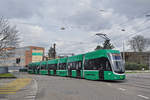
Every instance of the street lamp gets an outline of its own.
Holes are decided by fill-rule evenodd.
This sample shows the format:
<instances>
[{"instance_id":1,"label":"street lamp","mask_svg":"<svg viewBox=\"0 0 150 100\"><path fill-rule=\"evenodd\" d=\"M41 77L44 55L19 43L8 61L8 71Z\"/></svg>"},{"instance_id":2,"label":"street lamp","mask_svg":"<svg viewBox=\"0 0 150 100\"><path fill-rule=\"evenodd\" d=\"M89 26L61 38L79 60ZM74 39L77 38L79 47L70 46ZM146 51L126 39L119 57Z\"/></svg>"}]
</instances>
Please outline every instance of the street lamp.
<instances>
[{"instance_id":1,"label":"street lamp","mask_svg":"<svg viewBox=\"0 0 150 100\"><path fill-rule=\"evenodd\" d=\"M65 27L61 27L61 30L65 30Z\"/></svg>"},{"instance_id":2,"label":"street lamp","mask_svg":"<svg viewBox=\"0 0 150 100\"><path fill-rule=\"evenodd\" d=\"M150 17L150 14L148 14L144 16L149 17Z\"/></svg>"},{"instance_id":3,"label":"street lamp","mask_svg":"<svg viewBox=\"0 0 150 100\"><path fill-rule=\"evenodd\" d=\"M125 29L121 29L121 31L125 31Z\"/></svg>"}]
</instances>

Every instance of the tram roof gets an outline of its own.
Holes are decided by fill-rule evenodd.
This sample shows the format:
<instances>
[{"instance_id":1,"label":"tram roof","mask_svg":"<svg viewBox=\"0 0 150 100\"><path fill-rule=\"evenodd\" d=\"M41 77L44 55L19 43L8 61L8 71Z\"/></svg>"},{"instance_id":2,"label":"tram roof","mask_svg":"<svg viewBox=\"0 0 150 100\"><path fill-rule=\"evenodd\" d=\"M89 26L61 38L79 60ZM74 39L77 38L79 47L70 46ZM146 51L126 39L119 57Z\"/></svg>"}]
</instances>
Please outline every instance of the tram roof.
<instances>
[{"instance_id":1,"label":"tram roof","mask_svg":"<svg viewBox=\"0 0 150 100\"><path fill-rule=\"evenodd\" d=\"M66 63L67 62L67 58L60 58L58 62L61 63Z\"/></svg>"},{"instance_id":2,"label":"tram roof","mask_svg":"<svg viewBox=\"0 0 150 100\"><path fill-rule=\"evenodd\" d=\"M77 55L69 57L68 58L68 62L79 61L81 61L83 59L83 55L85 54L79 54L81 55Z\"/></svg>"},{"instance_id":3,"label":"tram roof","mask_svg":"<svg viewBox=\"0 0 150 100\"><path fill-rule=\"evenodd\" d=\"M41 61L42 66L43 65L47 64L47 61Z\"/></svg>"},{"instance_id":4,"label":"tram roof","mask_svg":"<svg viewBox=\"0 0 150 100\"><path fill-rule=\"evenodd\" d=\"M121 53L117 50L105 49L101 49L103 50L98 50L91 52L89 52L85 54L85 58L86 60L90 59L94 59L102 57L108 57L108 55L106 54L111 53Z\"/></svg>"},{"instance_id":5,"label":"tram roof","mask_svg":"<svg viewBox=\"0 0 150 100\"><path fill-rule=\"evenodd\" d=\"M47 63L50 64L57 64L58 63L58 59L51 59L53 60L48 60Z\"/></svg>"}]
</instances>

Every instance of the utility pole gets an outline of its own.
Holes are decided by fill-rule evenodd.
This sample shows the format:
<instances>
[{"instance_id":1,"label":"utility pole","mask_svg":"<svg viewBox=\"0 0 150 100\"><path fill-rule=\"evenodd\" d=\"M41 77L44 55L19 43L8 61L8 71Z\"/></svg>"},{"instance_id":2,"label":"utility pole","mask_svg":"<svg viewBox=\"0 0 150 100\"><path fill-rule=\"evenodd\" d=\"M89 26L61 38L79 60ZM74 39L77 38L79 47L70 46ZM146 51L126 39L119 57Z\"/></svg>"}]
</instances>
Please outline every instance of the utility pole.
<instances>
[{"instance_id":1,"label":"utility pole","mask_svg":"<svg viewBox=\"0 0 150 100\"><path fill-rule=\"evenodd\" d=\"M149 57L149 62L148 60L149 67L149 71L150 69L150 54Z\"/></svg>"},{"instance_id":2,"label":"utility pole","mask_svg":"<svg viewBox=\"0 0 150 100\"><path fill-rule=\"evenodd\" d=\"M125 51L124 40L123 42L123 60L125 64Z\"/></svg>"},{"instance_id":3,"label":"utility pole","mask_svg":"<svg viewBox=\"0 0 150 100\"><path fill-rule=\"evenodd\" d=\"M125 64L125 41L123 39L123 60ZM126 30L124 29L120 30L124 32Z\"/></svg>"}]
</instances>

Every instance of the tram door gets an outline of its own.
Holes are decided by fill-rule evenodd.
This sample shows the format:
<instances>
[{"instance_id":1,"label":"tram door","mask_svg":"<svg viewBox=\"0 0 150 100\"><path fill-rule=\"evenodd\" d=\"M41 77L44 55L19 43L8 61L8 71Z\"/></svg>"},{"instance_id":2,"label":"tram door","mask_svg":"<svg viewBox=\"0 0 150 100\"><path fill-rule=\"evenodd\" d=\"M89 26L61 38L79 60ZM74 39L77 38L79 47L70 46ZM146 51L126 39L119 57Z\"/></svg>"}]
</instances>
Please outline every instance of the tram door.
<instances>
[{"instance_id":1,"label":"tram door","mask_svg":"<svg viewBox=\"0 0 150 100\"><path fill-rule=\"evenodd\" d=\"M99 76L100 80L104 80L104 70L100 70L99 72Z\"/></svg>"},{"instance_id":2,"label":"tram door","mask_svg":"<svg viewBox=\"0 0 150 100\"><path fill-rule=\"evenodd\" d=\"M110 71L111 69L111 67L109 66L111 66L108 59L104 58L100 58L99 62L100 62L99 66L100 64L99 72L99 76L100 80L104 80L104 71L107 71L105 70Z\"/></svg>"},{"instance_id":3,"label":"tram door","mask_svg":"<svg viewBox=\"0 0 150 100\"><path fill-rule=\"evenodd\" d=\"M37 69L37 74L41 73L40 72L40 66L38 66Z\"/></svg>"},{"instance_id":4,"label":"tram door","mask_svg":"<svg viewBox=\"0 0 150 100\"><path fill-rule=\"evenodd\" d=\"M70 69L68 69L68 76L71 77L72 75L72 70Z\"/></svg>"},{"instance_id":5,"label":"tram door","mask_svg":"<svg viewBox=\"0 0 150 100\"><path fill-rule=\"evenodd\" d=\"M56 74L56 69L53 70L54 74L55 76Z\"/></svg>"},{"instance_id":6,"label":"tram door","mask_svg":"<svg viewBox=\"0 0 150 100\"><path fill-rule=\"evenodd\" d=\"M51 68L48 68L48 75L51 75L50 70L51 72Z\"/></svg>"},{"instance_id":7,"label":"tram door","mask_svg":"<svg viewBox=\"0 0 150 100\"><path fill-rule=\"evenodd\" d=\"M71 66L72 68L72 63L68 63L68 76L71 77L72 75L72 69Z\"/></svg>"},{"instance_id":8,"label":"tram door","mask_svg":"<svg viewBox=\"0 0 150 100\"><path fill-rule=\"evenodd\" d=\"M52 65L53 71L53 75L56 75L57 65L58 64L54 64Z\"/></svg>"},{"instance_id":9,"label":"tram door","mask_svg":"<svg viewBox=\"0 0 150 100\"><path fill-rule=\"evenodd\" d=\"M35 75L35 68L33 68L33 72Z\"/></svg>"},{"instance_id":10,"label":"tram door","mask_svg":"<svg viewBox=\"0 0 150 100\"><path fill-rule=\"evenodd\" d=\"M81 74L82 64L80 61L76 63L76 68L77 70L76 69L77 77L80 78L81 78Z\"/></svg>"},{"instance_id":11,"label":"tram door","mask_svg":"<svg viewBox=\"0 0 150 100\"><path fill-rule=\"evenodd\" d=\"M80 69L76 70L77 72L77 77L80 78L81 78L81 70Z\"/></svg>"}]
</instances>

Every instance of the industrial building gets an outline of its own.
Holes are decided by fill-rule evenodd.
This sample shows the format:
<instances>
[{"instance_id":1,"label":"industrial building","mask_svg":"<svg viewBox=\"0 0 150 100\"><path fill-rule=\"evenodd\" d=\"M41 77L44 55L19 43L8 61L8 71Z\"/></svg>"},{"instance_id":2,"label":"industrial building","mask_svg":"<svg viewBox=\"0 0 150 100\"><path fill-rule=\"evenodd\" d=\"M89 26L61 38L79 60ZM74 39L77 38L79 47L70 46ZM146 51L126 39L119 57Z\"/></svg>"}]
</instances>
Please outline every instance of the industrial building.
<instances>
[{"instance_id":1,"label":"industrial building","mask_svg":"<svg viewBox=\"0 0 150 100\"><path fill-rule=\"evenodd\" d=\"M8 51L9 55L4 57L0 57L0 66L9 66L7 67L12 66L20 66L22 67L27 65L32 62L36 62L44 60L43 59L44 53L44 49L43 47L31 46L25 46L27 47L13 48L7 48L7 53Z\"/></svg>"}]
</instances>

